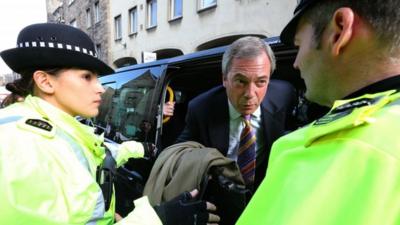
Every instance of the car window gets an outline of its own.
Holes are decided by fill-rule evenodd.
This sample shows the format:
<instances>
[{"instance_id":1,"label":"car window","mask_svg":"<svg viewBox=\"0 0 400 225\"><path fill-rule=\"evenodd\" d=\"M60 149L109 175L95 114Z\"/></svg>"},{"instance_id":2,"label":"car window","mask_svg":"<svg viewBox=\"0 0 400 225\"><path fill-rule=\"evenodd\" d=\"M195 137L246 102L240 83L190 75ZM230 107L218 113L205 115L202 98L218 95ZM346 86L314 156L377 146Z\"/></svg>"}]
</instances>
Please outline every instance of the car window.
<instances>
[{"instance_id":1,"label":"car window","mask_svg":"<svg viewBox=\"0 0 400 225\"><path fill-rule=\"evenodd\" d=\"M114 141L119 142L128 140L151 141L151 133L153 129L153 120L151 119L152 103L154 96L154 92L158 78L154 75L150 69L145 69L141 70L130 71L126 74L122 73L118 75L113 76L113 80L101 79L102 82L105 89L105 92L102 97L102 103L99 114L95 121L97 126L101 126L104 131L105 137Z\"/></svg>"}]
</instances>

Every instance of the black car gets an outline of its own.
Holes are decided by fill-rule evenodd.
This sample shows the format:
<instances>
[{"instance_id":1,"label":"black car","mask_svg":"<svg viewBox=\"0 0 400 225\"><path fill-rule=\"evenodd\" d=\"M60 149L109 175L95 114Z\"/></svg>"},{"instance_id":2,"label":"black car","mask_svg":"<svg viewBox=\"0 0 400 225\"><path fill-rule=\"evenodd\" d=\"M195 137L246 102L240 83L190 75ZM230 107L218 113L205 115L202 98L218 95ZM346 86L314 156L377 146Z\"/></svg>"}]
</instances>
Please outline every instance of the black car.
<instances>
[{"instance_id":1,"label":"black car","mask_svg":"<svg viewBox=\"0 0 400 225\"><path fill-rule=\"evenodd\" d=\"M116 73L101 77L100 79L106 90L103 96L103 102L98 117L94 119L99 131L103 131L107 140L119 143L126 140L133 140L154 143L159 151L174 143L185 125L185 117L189 101L198 95L222 83L221 62L226 46L224 46L167 59L125 67L117 70ZM275 54L277 62L277 68L271 78L284 80L289 82L296 88L298 97L298 105L293 112L292 128L303 126L326 111L323 107L310 103L303 97L305 86L298 71L292 67L297 52L296 48L284 46L277 37L265 39L271 46ZM124 215L133 208L132 199L139 197L152 165L152 160L142 159L138 160L131 160L122 168L118 170L119 177L116 184L117 198L117 212ZM163 117L162 112L163 103L167 101L176 101L174 114L171 118Z\"/></svg>"}]
</instances>

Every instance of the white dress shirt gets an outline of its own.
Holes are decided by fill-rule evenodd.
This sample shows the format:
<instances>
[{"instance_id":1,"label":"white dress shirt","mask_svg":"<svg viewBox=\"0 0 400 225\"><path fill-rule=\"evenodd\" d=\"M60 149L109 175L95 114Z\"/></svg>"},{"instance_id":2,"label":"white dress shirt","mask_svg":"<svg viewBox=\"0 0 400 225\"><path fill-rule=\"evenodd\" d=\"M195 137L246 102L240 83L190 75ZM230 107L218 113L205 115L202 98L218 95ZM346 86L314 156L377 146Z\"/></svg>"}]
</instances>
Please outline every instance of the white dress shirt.
<instances>
[{"instance_id":1,"label":"white dress shirt","mask_svg":"<svg viewBox=\"0 0 400 225\"><path fill-rule=\"evenodd\" d=\"M228 99L229 109L229 114L230 118L229 123L229 146L227 154L227 157L237 161L237 157L240 140L240 136L245 124L241 115L233 106ZM261 111L260 106L251 115L251 125L253 130L254 128L256 135L256 152L258 156L260 152L264 146L263 133L261 117Z\"/></svg>"}]
</instances>

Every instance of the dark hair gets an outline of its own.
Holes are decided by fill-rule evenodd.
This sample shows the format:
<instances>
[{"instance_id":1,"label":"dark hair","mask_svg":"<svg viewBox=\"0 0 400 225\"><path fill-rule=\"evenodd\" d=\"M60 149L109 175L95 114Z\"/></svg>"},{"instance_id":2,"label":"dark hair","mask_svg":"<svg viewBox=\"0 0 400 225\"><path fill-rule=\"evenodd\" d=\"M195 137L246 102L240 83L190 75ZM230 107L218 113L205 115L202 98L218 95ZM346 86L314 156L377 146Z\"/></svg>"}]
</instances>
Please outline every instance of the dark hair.
<instances>
[{"instance_id":1,"label":"dark hair","mask_svg":"<svg viewBox=\"0 0 400 225\"><path fill-rule=\"evenodd\" d=\"M231 68L232 60L235 58L249 58L258 56L264 52L265 52L268 57L270 61L271 67L271 75L275 69L276 65L275 57L273 52L269 45L261 39L257 37L252 36L248 36L239 39L232 43L225 52L223 56L222 63L222 73L224 77L228 74Z\"/></svg>"},{"instance_id":2,"label":"dark hair","mask_svg":"<svg viewBox=\"0 0 400 225\"><path fill-rule=\"evenodd\" d=\"M1 105L3 107L7 106L18 101L21 97L24 98L30 94L33 94L34 83L33 78L33 73L38 70L41 70L51 75L57 76L62 70L67 69L65 68L53 68L49 69L48 68L44 69L29 69L25 70L20 73L21 77L20 79L17 79L10 83L6 83L6 89L11 92L2 102Z\"/></svg>"},{"instance_id":3,"label":"dark hair","mask_svg":"<svg viewBox=\"0 0 400 225\"><path fill-rule=\"evenodd\" d=\"M0 105L0 108L3 108L16 102L20 101L20 100L22 97L16 94L12 93L8 95L3 99L3 100Z\"/></svg>"},{"instance_id":4,"label":"dark hair","mask_svg":"<svg viewBox=\"0 0 400 225\"><path fill-rule=\"evenodd\" d=\"M382 43L386 44L387 50L391 52L397 51L400 45L400 22L400 1L396 0L379 0L381 1L373 0L323 0L318 2L311 8L307 11L303 17L307 22L311 23L314 28L314 38L319 46L322 34L333 15L336 10L341 7L349 7L359 16L365 20L375 31L378 40Z\"/></svg>"}]
</instances>

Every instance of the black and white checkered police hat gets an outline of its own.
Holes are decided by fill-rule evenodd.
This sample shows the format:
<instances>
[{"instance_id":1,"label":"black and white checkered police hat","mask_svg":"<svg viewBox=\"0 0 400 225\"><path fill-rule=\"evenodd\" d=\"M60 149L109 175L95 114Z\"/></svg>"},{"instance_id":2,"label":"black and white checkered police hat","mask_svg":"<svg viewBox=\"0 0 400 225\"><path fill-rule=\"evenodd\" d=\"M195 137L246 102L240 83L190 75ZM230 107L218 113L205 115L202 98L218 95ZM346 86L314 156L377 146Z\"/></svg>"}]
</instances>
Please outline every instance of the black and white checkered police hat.
<instances>
[{"instance_id":1,"label":"black and white checkered police hat","mask_svg":"<svg viewBox=\"0 0 400 225\"><path fill-rule=\"evenodd\" d=\"M7 65L14 71L18 73L25 70L30 69L60 68L67 67L85 69L96 72L100 75L104 75L114 73L113 69L99 59L98 60L93 42L87 34L76 28L68 25L51 23L41 23L30 25L21 30L17 39L17 47L3 51L0 54Z\"/></svg>"}]
</instances>

